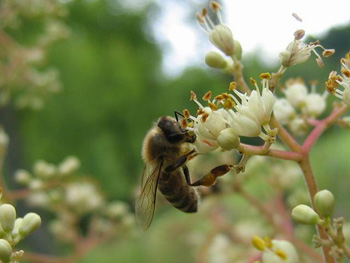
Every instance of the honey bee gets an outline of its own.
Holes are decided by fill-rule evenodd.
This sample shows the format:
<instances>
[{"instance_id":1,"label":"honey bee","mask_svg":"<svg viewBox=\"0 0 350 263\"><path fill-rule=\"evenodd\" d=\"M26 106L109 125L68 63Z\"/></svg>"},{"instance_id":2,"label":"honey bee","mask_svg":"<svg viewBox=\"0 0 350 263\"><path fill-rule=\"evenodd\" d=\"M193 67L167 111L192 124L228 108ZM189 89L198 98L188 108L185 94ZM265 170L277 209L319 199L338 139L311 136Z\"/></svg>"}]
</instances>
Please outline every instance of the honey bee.
<instances>
[{"instance_id":1,"label":"honey bee","mask_svg":"<svg viewBox=\"0 0 350 263\"><path fill-rule=\"evenodd\" d=\"M199 195L193 187L198 185L210 186L214 184L217 177L226 173L233 167L229 165L222 165L213 169L198 181L191 183L189 170L185 163L197 155L195 148L191 149L190 144L196 141L196 136L188 130L182 128L179 122L180 113L175 112L175 118L168 116L164 116L158 119L157 123L148 132L143 142L142 153L142 157L145 163L141 181L141 192L136 201L135 207L137 220L140 226L145 230L149 227L153 219L156 201L157 188L171 204L176 208L184 212L189 213L197 212Z\"/></svg>"}]
</instances>

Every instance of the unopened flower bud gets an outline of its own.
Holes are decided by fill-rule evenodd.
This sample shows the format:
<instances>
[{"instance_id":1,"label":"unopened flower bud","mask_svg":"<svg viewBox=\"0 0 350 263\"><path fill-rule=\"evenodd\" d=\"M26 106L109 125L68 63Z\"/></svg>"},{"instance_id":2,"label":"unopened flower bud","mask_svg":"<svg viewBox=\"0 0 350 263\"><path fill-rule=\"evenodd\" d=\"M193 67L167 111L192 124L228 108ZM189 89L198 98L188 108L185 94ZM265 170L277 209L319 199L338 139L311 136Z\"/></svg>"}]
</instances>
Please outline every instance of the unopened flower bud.
<instances>
[{"instance_id":1,"label":"unopened flower bud","mask_svg":"<svg viewBox=\"0 0 350 263\"><path fill-rule=\"evenodd\" d=\"M223 52L227 55L230 56L234 54L234 41L232 33L230 29L227 25L222 24L216 25L209 34L209 38L213 45L214 45Z\"/></svg>"},{"instance_id":2,"label":"unopened flower bud","mask_svg":"<svg viewBox=\"0 0 350 263\"><path fill-rule=\"evenodd\" d=\"M277 120L282 124L286 124L292 120L295 117L296 113L294 109L287 99L281 98L283 99L277 99L274 106L274 115Z\"/></svg>"},{"instance_id":3,"label":"unopened flower bud","mask_svg":"<svg viewBox=\"0 0 350 263\"><path fill-rule=\"evenodd\" d=\"M237 59L240 60L242 59L242 47L239 41L235 40L234 41L234 54Z\"/></svg>"},{"instance_id":4,"label":"unopened flower bud","mask_svg":"<svg viewBox=\"0 0 350 263\"><path fill-rule=\"evenodd\" d=\"M50 164L42 160L40 160L36 162L33 169L34 169L34 174L38 177L44 179L52 178L56 173L56 167L52 164Z\"/></svg>"},{"instance_id":5,"label":"unopened flower bud","mask_svg":"<svg viewBox=\"0 0 350 263\"><path fill-rule=\"evenodd\" d=\"M23 218L23 220L20 226L18 231L21 236L23 237L27 236L33 232L37 229L38 229L41 224L41 220L40 216L35 213L27 213Z\"/></svg>"},{"instance_id":6,"label":"unopened flower bud","mask_svg":"<svg viewBox=\"0 0 350 263\"><path fill-rule=\"evenodd\" d=\"M74 173L75 171L79 169L80 165L80 161L77 157L73 156L69 156L71 157L67 157L59 166L58 169L60 174L62 175L66 175Z\"/></svg>"},{"instance_id":7,"label":"unopened flower bud","mask_svg":"<svg viewBox=\"0 0 350 263\"><path fill-rule=\"evenodd\" d=\"M227 62L222 56L220 53L214 51L210 51L205 57L205 61L207 65L214 68L218 68L222 69L226 67L227 66Z\"/></svg>"},{"instance_id":8,"label":"unopened flower bud","mask_svg":"<svg viewBox=\"0 0 350 263\"><path fill-rule=\"evenodd\" d=\"M0 206L0 222L2 227L5 232L10 232L14 228L14 224L16 219L16 211L14 207L12 205L8 204L4 204Z\"/></svg>"},{"instance_id":9,"label":"unopened flower bud","mask_svg":"<svg viewBox=\"0 0 350 263\"><path fill-rule=\"evenodd\" d=\"M318 223L320 219L317 213L310 207L306 205L297 205L292 211L292 217L295 221L300 223L303 224L314 225Z\"/></svg>"},{"instance_id":10,"label":"unopened flower bud","mask_svg":"<svg viewBox=\"0 0 350 263\"><path fill-rule=\"evenodd\" d=\"M303 106L308 92L307 89L307 87L303 83L299 81L295 81L289 85L287 84L288 85L285 91L285 94L288 100L292 105L296 107L300 107Z\"/></svg>"},{"instance_id":11,"label":"unopened flower bud","mask_svg":"<svg viewBox=\"0 0 350 263\"><path fill-rule=\"evenodd\" d=\"M7 149L9 142L9 138L7 134L1 126L0 129L0 158L3 158L7 150Z\"/></svg>"},{"instance_id":12,"label":"unopened flower bud","mask_svg":"<svg viewBox=\"0 0 350 263\"><path fill-rule=\"evenodd\" d=\"M30 182L32 178L30 173L28 171L21 169L16 171L14 177L15 177L15 181L19 184L24 185L28 185Z\"/></svg>"},{"instance_id":13,"label":"unopened flower bud","mask_svg":"<svg viewBox=\"0 0 350 263\"><path fill-rule=\"evenodd\" d=\"M14 227L12 231L12 235L15 236L17 236L19 231L19 229L22 223L23 219L24 218L17 218L15 221Z\"/></svg>"},{"instance_id":14,"label":"unopened flower bud","mask_svg":"<svg viewBox=\"0 0 350 263\"><path fill-rule=\"evenodd\" d=\"M0 239L0 260L4 263L9 263L11 260L12 252L12 248L10 244L6 240L2 239Z\"/></svg>"},{"instance_id":15,"label":"unopened flower bud","mask_svg":"<svg viewBox=\"0 0 350 263\"><path fill-rule=\"evenodd\" d=\"M311 93L307 95L305 101L305 106L308 114L312 117L317 117L325 110L326 106L326 102L325 97L320 95L320 94L315 93Z\"/></svg>"},{"instance_id":16,"label":"unopened flower bud","mask_svg":"<svg viewBox=\"0 0 350 263\"><path fill-rule=\"evenodd\" d=\"M316 208L320 216L324 217L328 217L332 216L335 204L335 200L333 195L330 191L326 190L322 190L318 192L317 192L314 197L314 200Z\"/></svg>"},{"instance_id":17,"label":"unopened flower bud","mask_svg":"<svg viewBox=\"0 0 350 263\"><path fill-rule=\"evenodd\" d=\"M239 146L240 142L240 138L238 136L232 128L228 128L223 130L218 134L217 141L219 145L219 146L225 150L230 150L235 149Z\"/></svg>"}]
</instances>

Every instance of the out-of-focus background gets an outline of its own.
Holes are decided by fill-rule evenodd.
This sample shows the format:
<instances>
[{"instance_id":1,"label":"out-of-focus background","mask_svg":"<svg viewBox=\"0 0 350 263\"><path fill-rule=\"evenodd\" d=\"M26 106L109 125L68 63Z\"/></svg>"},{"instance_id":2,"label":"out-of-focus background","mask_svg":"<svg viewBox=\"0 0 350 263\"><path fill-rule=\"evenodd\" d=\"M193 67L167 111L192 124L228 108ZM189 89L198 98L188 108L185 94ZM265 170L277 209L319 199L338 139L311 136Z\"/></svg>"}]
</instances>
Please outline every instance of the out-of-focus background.
<instances>
[{"instance_id":1,"label":"out-of-focus background","mask_svg":"<svg viewBox=\"0 0 350 263\"><path fill-rule=\"evenodd\" d=\"M156 119L163 115L173 115L174 110L190 109L194 113L196 106L189 101L191 89L201 96L210 89L217 94L227 91L231 78L205 65L203 61L206 53L213 49L204 33L199 30L194 14L209 4L205 1L130 1L108 0L61 0L65 14L58 18L66 25L65 37L50 47L49 52L37 70L55 69L61 90L46 99L40 110L19 109L13 101L1 109L0 121L10 137L10 145L6 160L4 173L11 189L20 187L13 181L13 174L18 168L30 169L35 161L42 159L56 164L71 154L81 159L81 172L98 180L108 200L121 200L127 202L132 209L143 166L140 154L143 137ZM278 70L278 55L293 38L293 29L303 28L303 24L294 20L290 13L298 12L312 32L307 37L310 42L318 38L326 48L336 48L336 55L326 59L324 68L319 69L313 59L302 65L288 70L288 77L302 77L307 81L318 80L318 89L322 93L330 71L340 69L339 60L350 48L350 23L339 13L333 24L327 13L318 13L316 17L308 18L309 13L299 5L284 7L283 14L273 3L257 8L252 5L249 9L238 2L224 1L224 19L232 24L233 34L242 44L246 78L258 78L259 73ZM223 205L232 204L231 220L244 219L242 208L245 203L233 194L223 196L221 202L214 198L203 202L203 212L189 216L175 210L161 199L151 228L145 233L137 229L131 234L120 237L99 247L87 255L81 262L195 262L201 249L205 249L205 240L212 230L205 215ZM313 151L312 158L320 188L333 189L339 203L337 207L343 216L350 216L350 212L342 209L347 190L343 180L349 177L349 155L350 137L347 130L332 129L323 136ZM20 18L21 23L13 27L5 28L7 34L24 45L31 45L35 35L43 29L42 17L22 14ZM52 241L46 229L45 220L50 220L50 214L43 213L43 228L33 239L48 241L31 249L54 254L65 254L65 246ZM337 13L347 8L340 6L332 6ZM280 25L294 24L294 28L276 27ZM221 262L219 256L214 256L212 262ZM289 31L289 38L285 38L283 31ZM309 7L316 14L317 6ZM272 18L273 24L264 23ZM255 190L254 179L250 184ZM311 22L319 26L314 29ZM252 11L260 10L256 15Z\"/></svg>"}]
</instances>

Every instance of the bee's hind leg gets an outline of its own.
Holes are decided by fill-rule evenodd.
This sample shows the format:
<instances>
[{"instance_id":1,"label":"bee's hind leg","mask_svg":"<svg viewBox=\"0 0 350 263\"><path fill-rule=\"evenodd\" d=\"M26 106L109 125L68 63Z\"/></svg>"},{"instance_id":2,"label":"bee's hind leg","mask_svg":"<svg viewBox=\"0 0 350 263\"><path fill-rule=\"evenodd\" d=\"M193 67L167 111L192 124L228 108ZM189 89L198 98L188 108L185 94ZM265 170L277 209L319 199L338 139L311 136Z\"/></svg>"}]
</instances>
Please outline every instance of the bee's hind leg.
<instances>
[{"instance_id":1,"label":"bee's hind leg","mask_svg":"<svg viewBox=\"0 0 350 263\"><path fill-rule=\"evenodd\" d=\"M197 181L193 183L190 182L190 178L188 169L185 165L184 170L184 172L187 183L191 186L206 186L208 187L213 185L216 183L217 177L221 176L225 174L230 171L233 167L232 165L221 165L212 169L212 170Z\"/></svg>"}]
</instances>

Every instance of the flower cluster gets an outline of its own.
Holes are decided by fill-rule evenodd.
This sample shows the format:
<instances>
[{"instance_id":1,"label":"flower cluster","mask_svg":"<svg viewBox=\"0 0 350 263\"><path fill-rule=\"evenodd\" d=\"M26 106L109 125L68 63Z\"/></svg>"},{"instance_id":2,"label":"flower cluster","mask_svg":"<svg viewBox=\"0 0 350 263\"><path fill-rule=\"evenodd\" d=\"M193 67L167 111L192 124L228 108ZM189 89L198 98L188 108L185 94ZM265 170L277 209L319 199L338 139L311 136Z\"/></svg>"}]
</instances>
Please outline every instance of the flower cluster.
<instances>
[{"instance_id":1,"label":"flower cluster","mask_svg":"<svg viewBox=\"0 0 350 263\"><path fill-rule=\"evenodd\" d=\"M299 257L297 252L293 244L288 241L284 240L272 240L268 238L263 239L258 236L254 236L252 240L252 244L253 244L255 248L263 252L261 263L278 263L282 262L289 263L299 263Z\"/></svg>"},{"instance_id":2,"label":"flower cluster","mask_svg":"<svg viewBox=\"0 0 350 263\"><path fill-rule=\"evenodd\" d=\"M194 92L191 93L191 98L199 107L196 116L191 116L187 110L183 111L185 117L182 123L183 127L194 132L197 136L195 144L198 152L202 153L212 151L220 147L225 150L230 150L238 148L240 143L240 136L249 137L259 137L266 141L270 141L276 135L276 131L269 128L269 123L275 101L274 95L269 89L269 84L270 74L266 73L260 75L262 81L262 91L260 91L256 81L253 79L251 80L255 88L250 95L242 93L235 89L235 82L230 83L230 90L234 93L224 93L217 96L211 100L212 92L207 92L203 98L208 104L205 108L198 100ZM263 127L266 133L263 132L262 127Z\"/></svg>"},{"instance_id":3,"label":"flower cluster","mask_svg":"<svg viewBox=\"0 0 350 263\"><path fill-rule=\"evenodd\" d=\"M286 87L283 91L286 98L277 98L274 107L274 115L277 120L283 125L287 125L293 134L297 135L301 135L305 133L309 128L309 124L307 120L310 118L317 118L325 111L326 107L326 103L327 93L319 94L316 91L316 86L314 83L312 86L310 92L309 91L302 79L298 78L299 79L291 79L286 82Z\"/></svg>"},{"instance_id":4,"label":"flower cluster","mask_svg":"<svg viewBox=\"0 0 350 263\"><path fill-rule=\"evenodd\" d=\"M341 70L342 76L338 75L336 71L332 71L329 75L329 79L326 83L327 91L339 98L346 104L350 107L350 52L345 56L346 57L341 59ZM338 89L339 86L343 87L343 90Z\"/></svg>"},{"instance_id":5,"label":"flower cluster","mask_svg":"<svg viewBox=\"0 0 350 263\"><path fill-rule=\"evenodd\" d=\"M310 57L312 52L316 55L316 59L317 63L320 67L323 67L323 62L321 56L316 52L316 48L320 48L323 49L322 55L325 57L328 57L334 54L335 51L332 49L325 49L318 41L307 44L303 43L301 39L305 36L305 30L297 30L294 34L294 40L288 44L287 48L279 54L281 61L282 65L287 68L297 64L305 63Z\"/></svg>"},{"instance_id":6,"label":"flower cluster","mask_svg":"<svg viewBox=\"0 0 350 263\"><path fill-rule=\"evenodd\" d=\"M46 209L56 214L56 218L50 222L50 231L60 240L67 243L72 243L79 238L79 223L83 217L93 214L94 215L89 223L89 229L95 233L111 236L124 229L129 230L134 224L134 219L126 203L120 201L108 202L105 199L96 182L89 178L80 176L78 172L80 165L79 159L73 156L69 156L57 166L42 160L35 163L32 174L25 170L18 170L15 175L15 180L20 184L28 187L30 191L27 201L30 205Z\"/></svg>"},{"instance_id":7,"label":"flower cluster","mask_svg":"<svg viewBox=\"0 0 350 263\"><path fill-rule=\"evenodd\" d=\"M40 216L35 213L30 212L23 217L17 217L17 215L15 207L9 204L2 204L0 207L0 258L1 262L5 263L14 262L18 262L23 255L24 254L23 250L15 251L14 248L19 242L39 228L41 224L41 220Z\"/></svg>"},{"instance_id":8,"label":"flower cluster","mask_svg":"<svg viewBox=\"0 0 350 263\"><path fill-rule=\"evenodd\" d=\"M0 43L2 47L2 51L0 55L0 106L7 105L12 99L16 106L20 108L42 109L45 101L49 96L58 92L61 88L58 71L52 68L43 68L50 47L56 42L68 36L68 29L60 19L66 14L63 4L58 1L39 0L35 1L21 1L3 0L0 4L1 11L0 32L1 36ZM42 31L36 35L32 36L30 45L22 40L16 39L10 31L19 30L24 23L29 23L34 20L37 23L42 24Z\"/></svg>"}]
</instances>

